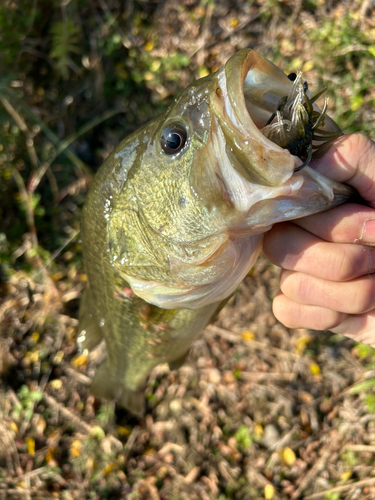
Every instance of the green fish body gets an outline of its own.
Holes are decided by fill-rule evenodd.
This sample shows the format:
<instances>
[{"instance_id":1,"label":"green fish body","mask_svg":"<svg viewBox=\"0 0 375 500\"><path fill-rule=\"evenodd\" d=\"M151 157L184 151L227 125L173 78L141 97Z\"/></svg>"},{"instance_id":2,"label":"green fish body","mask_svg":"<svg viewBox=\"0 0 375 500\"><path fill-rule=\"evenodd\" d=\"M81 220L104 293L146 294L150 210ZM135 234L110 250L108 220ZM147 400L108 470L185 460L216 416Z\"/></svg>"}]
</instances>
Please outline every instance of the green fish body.
<instances>
[{"instance_id":1,"label":"green fish body","mask_svg":"<svg viewBox=\"0 0 375 500\"><path fill-rule=\"evenodd\" d=\"M291 82L282 71L253 51L244 49L232 57L218 72L191 84L175 101L168 111L125 139L112 153L97 173L83 209L82 242L88 285L81 303L78 343L82 349L91 349L104 339L108 358L98 369L92 385L92 393L115 401L139 416L144 412L144 389L151 370L158 364L167 362L173 369L182 363L192 343L223 306L253 265L261 249L263 234L276 222L293 219L325 210L345 201L350 193L348 188L323 177L307 167L297 171L303 161L268 138L270 126L267 122L282 98L291 107L288 120L278 117L278 125L271 124L273 137L279 132L284 137L283 126L291 136L296 127L296 138L301 132L299 106L303 104L302 86ZM336 130L331 120L326 116L326 129Z\"/></svg>"}]
</instances>

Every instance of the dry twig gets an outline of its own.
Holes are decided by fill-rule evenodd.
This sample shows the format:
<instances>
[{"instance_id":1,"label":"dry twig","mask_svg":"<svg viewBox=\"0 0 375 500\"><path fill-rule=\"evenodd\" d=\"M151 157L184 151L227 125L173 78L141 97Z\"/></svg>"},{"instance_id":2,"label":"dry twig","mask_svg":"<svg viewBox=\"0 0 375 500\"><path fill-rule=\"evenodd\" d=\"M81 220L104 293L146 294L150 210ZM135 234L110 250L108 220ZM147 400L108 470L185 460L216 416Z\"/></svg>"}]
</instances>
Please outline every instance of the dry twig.
<instances>
[{"instance_id":1,"label":"dry twig","mask_svg":"<svg viewBox=\"0 0 375 500\"><path fill-rule=\"evenodd\" d=\"M94 428L82 420L79 416L75 415L72 411L67 408L63 406L51 396L43 392L43 400L51 407L58 411L61 415L84 433L90 435ZM123 450L123 444L118 439L110 435L105 438L118 450Z\"/></svg>"},{"instance_id":2,"label":"dry twig","mask_svg":"<svg viewBox=\"0 0 375 500\"><path fill-rule=\"evenodd\" d=\"M329 449L324 451L323 455L320 458L310 470L304 477L296 491L293 494L291 498L292 500L297 499L312 480L325 468L330 455L333 452Z\"/></svg>"},{"instance_id":3,"label":"dry twig","mask_svg":"<svg viewBox=\"0 0 375 500\"><path fill-rule=\"evenodd\" d=\"M368 486L375 484L375 477L371 477L373 478L368 478L363 480L342 485L310 495L305 497L305 500L312 500L323 497L323 498L330 494L335 493L340 493L351 489ZM293 496L292 498L297 498Z\"/></svg>"}]
</instances>

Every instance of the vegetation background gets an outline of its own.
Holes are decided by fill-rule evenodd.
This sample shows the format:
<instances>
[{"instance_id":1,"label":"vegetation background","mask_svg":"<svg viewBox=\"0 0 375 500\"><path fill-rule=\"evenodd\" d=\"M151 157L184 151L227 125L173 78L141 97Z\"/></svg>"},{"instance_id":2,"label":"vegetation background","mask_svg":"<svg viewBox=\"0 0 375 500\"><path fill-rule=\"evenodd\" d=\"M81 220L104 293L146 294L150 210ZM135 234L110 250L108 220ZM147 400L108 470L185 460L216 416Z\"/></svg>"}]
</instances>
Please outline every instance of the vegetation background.
<instances>
[{"instance_id":1,"label":"vegetation background","mask_svg":"<svg viewBox=\"0 0 375 500\"><path fill-rule=\"evenodd\" d=\"M187 364L175 372L162 365L153 372L146 392L148 413L140 422L110 403L89 396L88 386L97 358L76 351L75 340L79 299L85 283L79 240L79 223L82 204L95 171L121 139L167 107L173 96L193 80L220 68L233 53L244 47L255 48L287 72L303 69L311 89L327 88L330 113L346 132L360 131L371 136L375 117L375 12L372 0L244 0L143 0L2 0L0 7L0 325L0 499L85 499L180 500L327 499L375 499L375 350L332 334L285 329L271 314L272 299L277 290L278 270L262 257L218 319L194 345Z\"/></svg>"}]
</instances>

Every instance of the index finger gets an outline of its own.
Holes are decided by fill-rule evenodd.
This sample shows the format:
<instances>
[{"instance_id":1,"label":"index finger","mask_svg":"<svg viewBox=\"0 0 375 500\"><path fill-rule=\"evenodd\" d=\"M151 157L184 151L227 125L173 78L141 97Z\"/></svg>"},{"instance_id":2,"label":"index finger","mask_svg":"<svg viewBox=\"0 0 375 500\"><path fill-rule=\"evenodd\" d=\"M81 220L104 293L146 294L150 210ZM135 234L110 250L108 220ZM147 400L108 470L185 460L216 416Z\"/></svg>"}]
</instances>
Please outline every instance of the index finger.
<instances>
[{"instance_id":1,"label":"index finger","mask_svg":"<svg viewBox=\"0 0 375 500\"><path fill-rule=\"evenodd\" d=\"M316 214L292 221L293 223L326 241L338 243L357 243L367 245L375 245L375 209L352 203L348 203L334 208L322 213Z\"/></svg>"},{"instance_id":2,"label":"index finger","mask_svg":"<svg viewBox=\"0 0 375 500\"><path fill-rule=\"evenodd\" d=\"M355 188L363 199L372 207L375 208L375 143L367 137L358 133L354 133L341 137L333 142L330 148L324 156L316 161L310 162L310 166L324 175L334 180L348 184Z\"/></svg>"}]
</instances>

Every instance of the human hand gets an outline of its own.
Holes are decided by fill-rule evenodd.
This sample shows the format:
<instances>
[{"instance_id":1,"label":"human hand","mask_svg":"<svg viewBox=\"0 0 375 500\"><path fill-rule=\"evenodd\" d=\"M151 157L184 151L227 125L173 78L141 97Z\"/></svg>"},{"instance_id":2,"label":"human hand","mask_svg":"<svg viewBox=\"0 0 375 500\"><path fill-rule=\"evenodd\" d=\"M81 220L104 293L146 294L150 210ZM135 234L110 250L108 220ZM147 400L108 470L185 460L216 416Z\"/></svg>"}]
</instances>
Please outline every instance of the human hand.
<instances>
[{"instance_id":1,"label":"human hand","mask_svg":"<svg viewBox=\"0 0 375 500\"><path fill-rule=\"evenodd\" d=\"M333 179L353 186L369 206L365 206L352 203L340 206L323 213L310 216L295 221L277 224L265 235L263 250L269 260L282 268L280 279L280 290L273 302L273 310L277 319L288 327L295 328L303 327L320 330L327 330L345 335L357 341L375 346L375 143L361 134L352 134L340 138L334 142L328 152L321 158L315 162L314 169Z\"/></svg>"}]
</instances>

